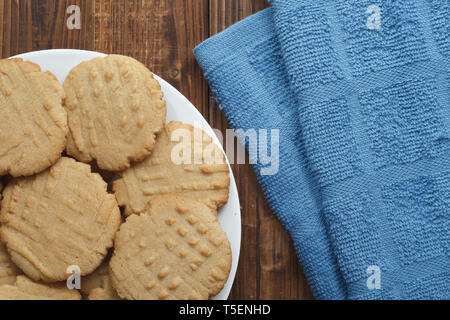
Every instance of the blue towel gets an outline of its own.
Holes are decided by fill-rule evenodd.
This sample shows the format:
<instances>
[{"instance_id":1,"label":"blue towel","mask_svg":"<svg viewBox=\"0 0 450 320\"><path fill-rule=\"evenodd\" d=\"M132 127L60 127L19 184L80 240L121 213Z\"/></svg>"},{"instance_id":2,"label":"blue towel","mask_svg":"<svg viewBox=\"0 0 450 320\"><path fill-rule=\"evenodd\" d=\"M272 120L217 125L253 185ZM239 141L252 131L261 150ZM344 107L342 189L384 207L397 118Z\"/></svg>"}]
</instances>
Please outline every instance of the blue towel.
<instances>
[{"instance_id":1,"label":"blue towel","mask_svg":"<svg viewBox=\"0 0 450 320\"><path fill-rule=\"evenodd\" d=\"M245 19L199 45L194 51L215 96L234 129L279 129L279 172L274 175L262 175L264 164L258 163L254 167L271 207L292 237L299 258L314 294L319 299L450 299L450 80L450 2L441 0L391 1L340 0L336 1L271 0L272 7ZM273 146L269 152L277 152Z\"/></svg>"}]
</instances>

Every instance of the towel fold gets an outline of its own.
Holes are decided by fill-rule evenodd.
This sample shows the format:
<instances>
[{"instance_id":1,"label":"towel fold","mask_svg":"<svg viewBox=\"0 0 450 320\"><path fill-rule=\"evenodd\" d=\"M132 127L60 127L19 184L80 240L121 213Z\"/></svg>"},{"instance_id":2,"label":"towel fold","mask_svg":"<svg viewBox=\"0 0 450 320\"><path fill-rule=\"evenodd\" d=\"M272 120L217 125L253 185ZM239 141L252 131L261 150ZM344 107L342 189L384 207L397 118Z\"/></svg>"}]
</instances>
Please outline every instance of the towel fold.
<instances>
[{"instance_id":1,"label":"towel fold","mask_svg":"<svg viewBox=\"0 0 450 320\"><path fill-rule=\"evenodd\" d=\"M380 1L376 4L362 0L317 1L295 0L271 0L272 7L245 19L199 45L194 51L215 96L234 129L279 129L279 146L269 145L269 153L279 151L279 172L273 175L263 175L263 163L256 164L255 169L271 207L292 237L298 256L315 296L320 299L448 299L450 294L450 24L447 18L450 14L450 3L443 1Z\"/></svg>"}]
</instances>

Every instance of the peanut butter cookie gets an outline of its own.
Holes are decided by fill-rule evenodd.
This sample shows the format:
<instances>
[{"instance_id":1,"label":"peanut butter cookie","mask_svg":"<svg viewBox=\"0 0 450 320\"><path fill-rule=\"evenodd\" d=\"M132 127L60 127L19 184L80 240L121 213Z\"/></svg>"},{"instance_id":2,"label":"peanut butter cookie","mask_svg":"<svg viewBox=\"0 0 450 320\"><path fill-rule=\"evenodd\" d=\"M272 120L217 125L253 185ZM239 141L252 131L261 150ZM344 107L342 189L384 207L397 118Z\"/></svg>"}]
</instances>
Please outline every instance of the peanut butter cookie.
<instances>
[{"instance_id":1,"label":"peanut butter cookie","mask_svg":"<svg viewBox=\"0 0 450 320\"><path fill-rule=\"evenodd\" d=\"M49 167L59 159L66 145L66 137L68 130L66 112L62 105L65 94L62 87L54 75L49 72L41 72L39 65L20 59L5 59L0 61L0 176L9 174L15 177L32 175L41 172Z\"/></svg>"},{"instance_id":2,"label":"peanut butter cookie","mask_svg":"<svg viewBox=\"0 0 450 320\"><path fill-rule=\"evenodd\" d=\"M120 173L120 178L114 182L113 189L120 206L125 206L125 215L138 214L144 210L148 201L157 195L172 194L181 194L201 201L213 209L223 206L228 200L230 180L229 169L222 151L215 145L210 137L200 129L180 122L170 122L161 133L158 138L155 148L151 155L141 162L132 165L132 167Z\"/></svg>"},{"instance_id":3,"label":"peanut butter cookie","mask_svg":"<svg viewBox=\"0 0 450 320\"><path fill-rule=\"evenodd\" d=\"M68 120L70 131L70 137L67 151L70 155L83 162L89 162L95 159L101 169L112 171L120 171L129 167L131 161L140 161L150 154L155 144L156 137L163 127L166 117L166 105L162 99L163 95L159 83L154 78L152 73L142 64L133 58L117 55L110 55L104 58L96 58L92 60L83 62L71 70L64 83L66 94L65 106L68 113Z\"/></svg>"},{"instance_id":4,"label":"peanut butter cookie","mask_svg":"<svg viewBox=\"0 0 450 320\"><path fill-rule=\"evenodd\" d=\"M216 211L196 200L173 195L167 195L153 198L144 212L140 215L131 215L121 227L116 237L115 244L115 250L110 262L111 277L114 286L121 297L125 299L207 299L218 294L223 287L229 275L231 264L231 251L229 242L219 223Z\"/></svg>"},{"instance_id":5,"label":"peanut butter cookie","mask_svg":"<svg viewBox=\"0 0 450 320\"><path fill-rule=\"evenodd\" d=\"M101 263L107 254L109 248L113 246L113 239L121 221L120 211L113 195L106 193L107 185L98 174L91 173L90 166L69 158L63 157L51 168L35 176L31 177L16 179L10 182L3 192L0 216L0 236L7 248L12 260L27 276L36 281L42 280L46 282L65 281L67 277L67 267L72 266L78 266L81 270L81 275L91 274Z\"/></svg>"},{"instance_id":6,"label":"peanut butter cookie","mask_svg":"<svg viewBox=\"0 0 450 320\"><path fill-rule=\"evenodd\" d=\"M100 267L91 274L87 276L82 279L81 292L87 296L89 300L116 300L120 299L115 290L112 283L109 271L109 261L107 260L102 263Z\"/></svg>"},{"instance_id":7,"label":"peanut butter cookie","mask_svg":"<svg viewBox=\"0 0 450 320\"><path fill-rule=\"evenodd\" d=\"M0 285L10 284L11 285L15 283L16 277L18 275L22 274L22 273L14 264L11 260L5 246L1 243L0 244Z\"/></svg>"},{"instance_id":8,"label":"peanut butter cookie","mask_svg":"<svg viewBox=\"0 0 450 320\"><path fill-rule=\"evenodd\" d=\"M0 285L0 300L80 300L81 296L77 290L69 290L64 283L52 284L46 284L36 283L24 276L18 276L14 284L12 285Z\"/></svg>"}]
</instances>

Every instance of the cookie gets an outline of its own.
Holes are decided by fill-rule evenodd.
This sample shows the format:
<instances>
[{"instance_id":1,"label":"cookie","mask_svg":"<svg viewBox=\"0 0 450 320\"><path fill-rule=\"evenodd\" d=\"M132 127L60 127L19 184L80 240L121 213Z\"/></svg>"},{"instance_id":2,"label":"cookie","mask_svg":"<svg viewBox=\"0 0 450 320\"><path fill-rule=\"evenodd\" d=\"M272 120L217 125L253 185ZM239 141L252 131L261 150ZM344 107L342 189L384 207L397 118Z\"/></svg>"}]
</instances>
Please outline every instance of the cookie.
<instances>
[{"instance_id":1,"label":"cookie","mask_svg":"<svg viewBox=\"0 0 450 320\"><path fill-rule=\"evenodd\" d=\"M156 196L166 194L181 194L199 200L214 209L224 205L228 200L230 180L228 167L223 154L208 135L201 130L190 125L179 122L170 122L159 136L153 153L143 161L132 165L132 167L120 173L120 178L113 183L113 190L120 206L125 206L125 215L138 214L143 211L148 201ZM181 154L185 145L185 153ZM196 159L199 164L194 164Z\"/></svg>"},{"instance_id":2,"label":"cookie","mask_svg":"<svg viewBox=\"0 0 450 320\"><path fill-rule=\"evenodd\" d=\"M0 285L0 300L80 300L81 296L77 290L69 290L64 283L52 284L45 285L47 284L36 283L24 276L18 276L14 284L10 285Z\"/></svg>"},{"instance_id":3,"label":"cookie","mask_svg":"<svg viewBox=\"0 0 450 320\"><path fill-rule=\"evenodd\" d=\"M8 253L6 248L2 242L0 242L0 285L11 284L9 285L15 284L16 276L22 274L21 272L15 265L11 260ZM3 188L3 184L0 176L0 192L4 189ZM2 198L1 192L0 194L0 201Z\"/></svg>"},{"instance_id":4,"label":"cookie","mask_svg":"<svg viewBox=\"0 0 450 320\"><path fill-rule=\"evenodd\" d=\"M62 103L65 96L64 90L54 75L49 72L41 72L39 65L20 59L6 59L0 61L0 176L9 174L15 177L32 175L41 172L49 167L59 159L66 145L66 136L68 132L67 115Z\"/></svg>"},{"instance_id":5,"label":"cookie","mask_svg":"<svg viewBox=\"0 0 450 320\"><path fill-rule=\"evenodd\" d=\"M13 263L10 258L5 246L1 243L0 244L0 285L10 284L11 285L15 283L16 277L16 276L21 274L21 272Z\"/></svg>"},{"instance_id":6,"label":"cookie","mask_svg":"<svg viewBox=\"0 0 450 320\"><path fill-rule=\"evenodd\" d=\"M65 106L68 113L68 119L70 134L67 152L78 160L86 163L96 159L99 168L110 171L120 171L129 167L131 161L140 161L150 154L155 144L156 137L163 127L166 117L166 105L162 99L163 95L159 84L150 71L142 64L133 58L117 55L110 55L104 58L96 58L92 60L83 62L71 70L63 85L66 92Z\"/></svg>"},{"instance_id":7,"label":"cookie","mask_svg":"<svg viewBox=\"0 0 450 320\"><path fill-rule=\"evenodd\" d=\"M111 294L106 290L102 288L94 288L88 296L88 300L120 300L120 297L116 296L111 296Z\"/></svg>"},{"instance_id":8,"label":"cookie","mask_svg":"<svg viewBox=\"0 0 450 320\"><path fill-rule=\"evenodd\" d=\"M12 260L27 276L36 281L42 280L46 282L65 281L68 275L66 271L69 266L78 266L81 270L81 275L91 274L101 263L107 254L108 250L113 244L113 239L121 221L120 211L113 195L106 193L107 185L98 174L91 173L90 166L69 158L63 157L51 168L35 176L12 180L3 192L0 216L0 238L6 245Z\"/></svg>"},{"instance_id":9,"label":"cookie","mask_svg":"<svg viewBox=\"0 0 450 320\"><path fill-rule=\"evenodd\" d=\"M92 161L91 157L79 151L76 146L72 136L69 129L69 132L67 138L66 153L71 156L82 162L88 163Z\"/></svg>"},{"instance_id":10,"label":"cookie","mask_svg":"<svg viewBox=\"0 0 450 320\"><path fill-rule=\"evenodd\" d=\"M115 290L112 284L109 272L109 261L107 260L102 263L100 267L91 274L87 276L82 279L81 288L81 292L87 296L89 300L116 300L120 299Z\"/></svg>"},{"instance_id":11,"label":"cookie","mask_svg":"<svg viewBox=\"0 0 450 320\"><path fill-rule=\"evenodd\" d=\"M110 262L110 274L118 295L125 299L149 300L158 299L207 299L218 294L222 289L229 275L231 264L231 251L229 242L219 223L216 211L198 201L180 196L172 195L167 195L153 198L144 212L140 215L131 215L120 228L115 241L115 250Z\"/></svg>"}]
</instances>

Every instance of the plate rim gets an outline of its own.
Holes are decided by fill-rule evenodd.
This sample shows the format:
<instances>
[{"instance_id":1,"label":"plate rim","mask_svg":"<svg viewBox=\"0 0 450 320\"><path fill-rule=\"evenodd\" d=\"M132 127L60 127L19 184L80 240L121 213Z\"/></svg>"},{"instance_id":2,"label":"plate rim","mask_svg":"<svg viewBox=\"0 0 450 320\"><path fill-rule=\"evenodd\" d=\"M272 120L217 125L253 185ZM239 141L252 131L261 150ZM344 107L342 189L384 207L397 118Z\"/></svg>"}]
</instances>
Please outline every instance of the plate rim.
<instances>
[{"instance_id":1,"label":"plate rim","mask_svg":"<svg viewBox=\"0 0 450 320\"><path fill-rule=\"evenodd\" d=\"M224 154L229 169L230 177L229 197L231 197L233 193L237 202L237 211L235 214L232 209L229 214L236 215L239 223L239 229L232 231L237 233L237 244L235 249L236 261L232 260L231 270L227 281L222 290L217 296L210 298L213 300L228 300L232 287L233 287L240 259L241 244L242 236L242 218L239 195L236 182L232 168L224 150L223 147L213 129L205 118L197 108L193 104L193 103L171 84L163 78L152 72L156 79L165 87L169 89L174 93L190 108L190 112L194 113L196 117L201 119L202 129L206 129L220 149ZM7 59L17 58L21 58L25 60L32 59L35 55L58 54L82 54L92 56L92 59L96 57L103 57L108 55L107 53L78 49L45 49L43 50L39 50L27 52L12 56ZM219 208L218 213L223 208ZM230 245L231 247L231 241L229 238Z\"/></svg>"}]
</instances>

